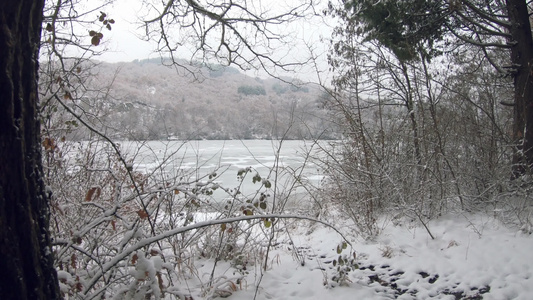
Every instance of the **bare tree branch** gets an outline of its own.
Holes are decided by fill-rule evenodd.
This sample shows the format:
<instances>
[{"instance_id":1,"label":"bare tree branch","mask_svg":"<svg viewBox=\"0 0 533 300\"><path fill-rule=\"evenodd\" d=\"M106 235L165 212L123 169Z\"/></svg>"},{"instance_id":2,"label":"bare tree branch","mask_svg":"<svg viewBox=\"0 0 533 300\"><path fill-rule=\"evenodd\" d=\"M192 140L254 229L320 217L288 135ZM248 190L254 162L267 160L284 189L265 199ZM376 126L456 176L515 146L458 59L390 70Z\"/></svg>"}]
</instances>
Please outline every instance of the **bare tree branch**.
<instances>
[{"instance_id":1,"label":"bare tree branch","mask_svg":"<svg viewBox=\"0 0 533 300\"><path fill-rule=\"evenodd\" d=\"M143 239L119 253L106 263L102 267L91 279L91 281L87 283L82 293L86 295L89 292L102 276L121 261L136 251L151 244L155 243L169 237L177 235L186 232L216 225L245 221L261 219L296 219L313 221L324 225L332 229L339 234L348 245L352 246L348 239L335 227L324 221L314 218L305 216L297 215L271 214L267 214L263 215L258 215L244 216L222 219L211 220L197 223L187 226L176 228L148 238Z\"/></svg>"},{"instance_id":2,"label":"bare tree branch","mask_svg":"<svg viewBox=\"0 0 533 300\"><path fill-rule=\"evenodd\" d=\"M162 56L169 55L174 65L182 65L174 54L181 49L185 50L189 48L192 61L208 62L212 61L226 65L233 64L244 70L253 69L261 69L274 77L276 70L289 71L308 62L311 58L290 59L280 51L281 47L285 47L284 52L289 53L289 45L293 42L292 33L286 29L290 24L298 20L306 18L314 14L314 1L309 2L305 1L288 8L278 5L275 10L267 10L261 3L255 4L245 1L225 0L203 3L199 1L189 0L182 2L171 0L158 10L154 5L149 6L155 14L148 17L144 24L146 35L158 42L160 52ZM188 54L181 53L180 58Z\"/></svg>"}]
</instances>

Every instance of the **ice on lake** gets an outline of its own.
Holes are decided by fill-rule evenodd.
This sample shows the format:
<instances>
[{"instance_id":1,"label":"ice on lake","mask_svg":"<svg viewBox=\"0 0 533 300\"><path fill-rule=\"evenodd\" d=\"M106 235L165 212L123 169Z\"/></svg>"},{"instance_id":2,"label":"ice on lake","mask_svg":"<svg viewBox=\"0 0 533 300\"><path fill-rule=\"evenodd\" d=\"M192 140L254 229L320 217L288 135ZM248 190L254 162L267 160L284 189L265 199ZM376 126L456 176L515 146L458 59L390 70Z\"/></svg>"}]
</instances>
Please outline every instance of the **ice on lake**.
<instances>
[{"instance_id":1,"label":"ice on lake","mask_svg":"<svg viewBox=\"0 0 533 300\"><path fill-rule=\"evenodd\" d=\"M170 176L178 176L182 174L191 181L207 181L210 174L216 174L215 182L221 186L228 188L234 188L238 186L244 194L252 194L258 190L258 185L252 182L252 177L257 174L272 183L272 192L283 194L290 193L293 200L308 197L308 188L304 189L303 185L317 187L325 176L320 169L308 156L317 156L317 147L316 142L299 140L283 141L257 140L202 140L200 141L159 141L137 142L120 142L121 148L125 156L133 160L133 170L147 174L158 172L166 173ZM238 171L250 168L250 172L241 184L237 177ZM221 193L220 197L224 197Z\"/></svg>"}]
</instances>

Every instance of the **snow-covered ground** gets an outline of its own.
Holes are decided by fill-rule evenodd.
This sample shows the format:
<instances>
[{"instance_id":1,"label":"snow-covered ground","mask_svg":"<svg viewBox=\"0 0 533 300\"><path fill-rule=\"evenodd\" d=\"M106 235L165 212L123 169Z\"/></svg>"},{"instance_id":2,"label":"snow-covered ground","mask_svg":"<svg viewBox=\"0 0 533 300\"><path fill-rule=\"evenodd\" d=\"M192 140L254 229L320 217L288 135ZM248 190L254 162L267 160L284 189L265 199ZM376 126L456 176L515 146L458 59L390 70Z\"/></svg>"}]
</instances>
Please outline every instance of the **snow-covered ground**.
<instances>
[{"instance_id":1,"label":"snow-covered ground","mask_svg":"<svg viewBox=\"0 0 533 300\"><path fill-rule=\"evenodd\" d=\"M258 264L246 268L249 273L242 281L228 263L219 263L217 269L219 273L219 291L193 296L204 298L227 297L234 300L263 299L498 299L533 299L533 236L504 226L494 218L479 215L469 216L459 214L445 217L430 222L428 226L435 239L431 239L425 228L418 224L401 224L386 223L381 234L374 241L365 241L357 238L348 225L340 228L350 239L357 256L358 269L349 273L346 284L330 288L335 271L332 260L338 257L336 248L341 238L335 231L322 225L313 225L307 221L299 221L289 226L290 238L286 235L269 255L270 261L269 269L261 274ZM196 261L199 278L206 277L212 268L212 261ZM349 253L350 246L342 252Z\"/></svg>"},{"instance_id":2,"label":"snow-covered ground","mask_svg":"<svg viewBox=\"0 0 533 300\"><path fill-rule=\"evenodd\" d=\"M210 250L205 255L202 246L191 242L193 250L184 248L177 261L177 268L170 264L172 283L165 282L154 274L163 269L160 255L148 255L152 261L133 263L130 256L128 265L138 280L132 283L133 289L144 284L149 269L152 273L152 281L167 286L165 299L176 299L171 294L186 295L180 299L191 300L225 298L237 300L262 299L491 299L533 299L533 238L530 227L520 231L517 227L503 225L495 216L480 213L475 215L460 213L443 216L426 224L432 234L418 221L386 218L378 222L381 233L372 240L364 240L341 214L328 210L324 220L334 225L351 243L339 254L350 258L355 253L358 269L350 271L341 284L337 284L338 248L343 239L338 232L324 225L307 220L279 219L274 229L279 231L272 243L271 251L267 253L267 242L263 230L267 233L270 229L260 225L253 227L249 223L241 222L246 233L252 231L252 238L246 237L251 253L239 253L240 249L228 250L234 257L214 263L215 252L222 252L219 232L230 233L230 228L210 227L210 231L198 231L204 236L200 240L211 239ZM220 141L212 147L208 147L212 141L198 142L193 160L205 155L209 159L202 164L210 173L217 165L230 165L238 168L254 165L258 158L272 163L275 158L266 151L259 154L251 148L268 149L269 141L255 141L240 149L238 143ZM157 159L149 160L140 152L133 167L147 170L160 164ZM215 159L216 163L208 163L227 143L233 153L227 160ZM198 212L193 219L198 222L216 219L220 212ZM164 154L175 150L160 149L157 142L147 144L147 154ZM292 210L310 213L309 202L295 201L290 205ZM67 282L74 281L75 276L60 271L60 278ZM254 169L264 175L269 169L258 163ZM131 299L118 292L114 290L109 293L119 299ZM299 149L300 141L285 144L292 149ZM311 165L308 175L322 177ZM235 180L236 170L230 170L227 181ZM302 164L288 156L282 162ZM167 249L165 256L179 255ZM220 178L221 183L227 183L225 178ZM138 293L141 300L145 297L142 293ZM266 260L267 269L262 268Z\"/></svg>"}]
</instances>

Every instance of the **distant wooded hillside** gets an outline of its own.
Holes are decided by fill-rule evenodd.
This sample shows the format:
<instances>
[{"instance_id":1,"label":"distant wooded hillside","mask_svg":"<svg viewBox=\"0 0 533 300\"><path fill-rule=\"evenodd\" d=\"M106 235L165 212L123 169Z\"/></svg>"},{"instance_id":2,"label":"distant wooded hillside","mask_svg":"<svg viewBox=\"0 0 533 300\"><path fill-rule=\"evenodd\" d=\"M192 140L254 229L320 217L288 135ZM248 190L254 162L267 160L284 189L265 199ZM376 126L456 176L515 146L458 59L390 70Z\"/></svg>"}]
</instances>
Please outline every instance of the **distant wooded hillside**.
<instances>
[{"instance_id":1,"label":"distant wooded hillside","mask_svg":"<svg viewBox=\"0 0 533 300\"><path fill-rule=\"evenodd\" d=\"M160 59L154 59L113 64L101 63L96 69L92 85L102 87L112 84L107 93L97 106L105 110L103 122L107 125L108 133L115 138L128 139L267 139L284 137L290 139L335 138L321 99L322 92L318 88L290 79L264 79L248 76L231 67L214 66L197 68L194 76L183 68L174 68L163 65Z\"/></svg>"}]
</instances>

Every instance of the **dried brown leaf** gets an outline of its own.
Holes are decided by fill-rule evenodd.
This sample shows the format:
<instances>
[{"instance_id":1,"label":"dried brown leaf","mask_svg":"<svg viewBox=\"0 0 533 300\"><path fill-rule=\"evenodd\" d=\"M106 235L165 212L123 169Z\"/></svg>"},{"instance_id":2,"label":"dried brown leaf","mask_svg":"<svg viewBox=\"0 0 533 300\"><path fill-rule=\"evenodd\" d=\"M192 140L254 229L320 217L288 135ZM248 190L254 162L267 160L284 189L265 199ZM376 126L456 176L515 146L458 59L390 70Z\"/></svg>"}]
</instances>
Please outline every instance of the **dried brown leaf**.
<instances>
[{"instance_id":1,"label":"dried brown leaf","mask_svg":"<svg viewBox=\"0 0 533 300\"><path fill-rule=\"evenodd\" d=\"M73 99L71 93L69 92L67 90L63 96L64 100L71 100Z\"/></svg>"},{"instance_id":2,"label":"dried brown leaf","mask_svg":"<svg viewBox=\"0 0 533 300\"><path fill-rule=\"evenodd\" d=\"M137 211L138 216L142 219L147 219L149 215L148 214L144 209L141 209Z\"/></svg>"},{"instance_id":3,"label":"dried brown leaf","mask_svg":"<svg viewBox=\"0 0 533 300\"><path fill-rule=\"evenodd\" d=\"M77 258L75 254L72 254L71 259L71 267L74 269L78 268L77 267Z\"/></svg>"},{"instance_id":4,"label":"dried brown leaf","mask_svg":"<svg viewBox=\"0 0 533 300\"><path fill-rule=\"evenodd\" d=\"M87 193L85 197L85 201L88 202L92 201L100 197L101 193L101 188L99 187L91 187Z\"/></svg>"},{"instance_id":5,"label":"dried brown leaf","mask_svg":"<svg viewBox=\"0 0 533 300\"><path fill-rule=\"evenodd\" d=\"M99 37L95 35L95 36L92 37L91 42L92 45L97 46L100 44L100 39Z\"/></svg>"},{"instance_id":6,"label":"dried brown leaf","mask_svg":"<svg viewBox=\"0 0 533 300\"><path fill-rule=\"evenodd\" d=\"M51 151L55 150L56 146L55 141L53 138L46 137L43 141L42 144L46 151Z\"/></svg>"}]
</instances>

